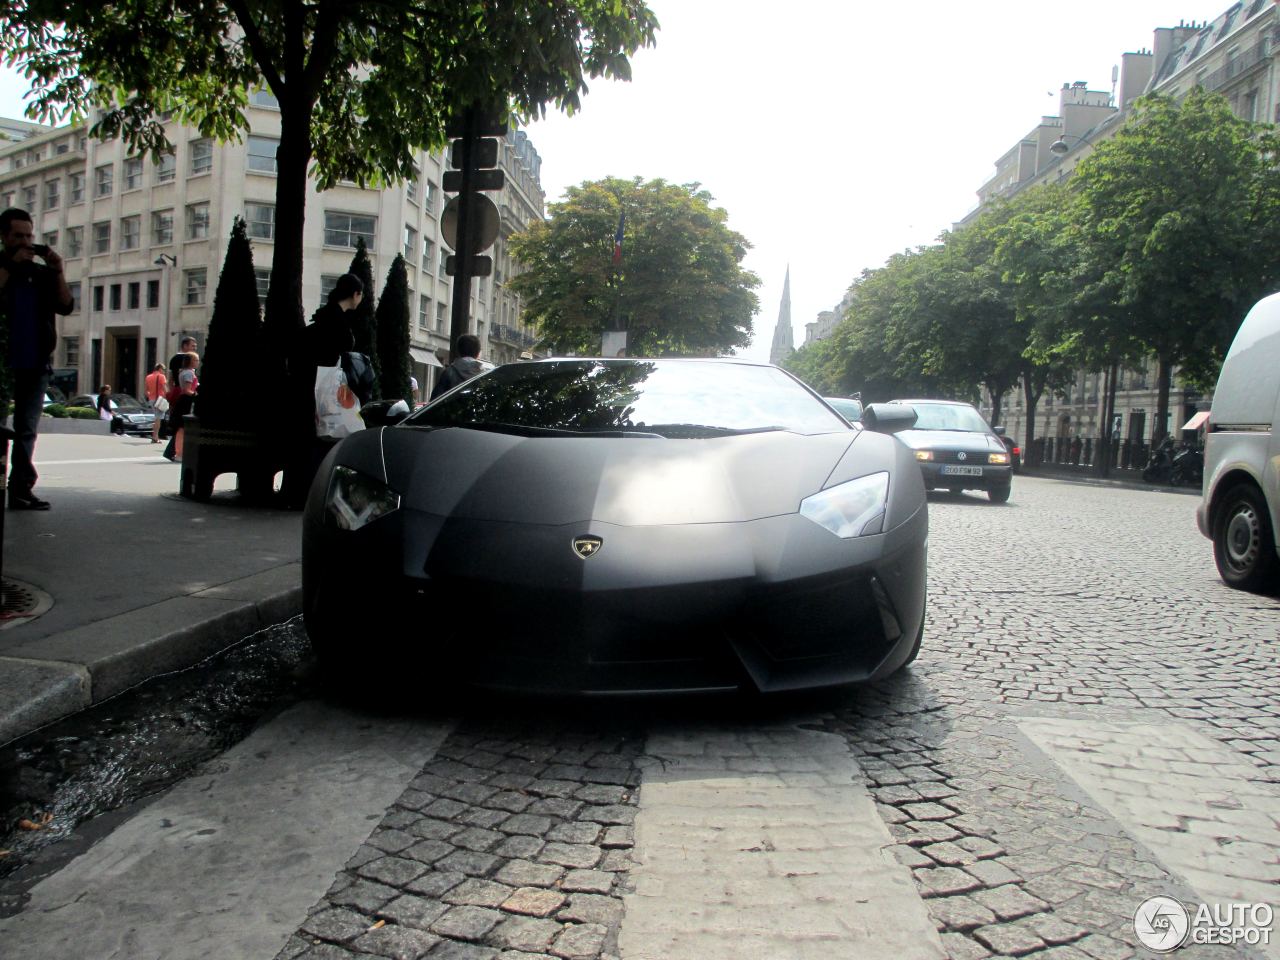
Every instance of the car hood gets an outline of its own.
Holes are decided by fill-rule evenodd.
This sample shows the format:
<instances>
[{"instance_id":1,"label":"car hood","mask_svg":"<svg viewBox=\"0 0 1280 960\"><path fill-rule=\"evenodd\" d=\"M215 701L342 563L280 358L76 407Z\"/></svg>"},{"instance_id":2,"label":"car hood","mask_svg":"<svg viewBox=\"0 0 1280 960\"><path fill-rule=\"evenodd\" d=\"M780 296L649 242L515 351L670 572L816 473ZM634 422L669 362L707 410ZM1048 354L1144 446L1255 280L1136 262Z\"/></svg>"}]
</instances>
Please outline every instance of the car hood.
<instances>
[{"instance_id":1,"label":"car hood","mask_svg":"<svg viewBox=\"0 0 1280 960\"><path fill-rule=\"evenodd\" d=\"M461 428L434 429L390 428L351 437L340 461L356 466L352 458L379 436L387 483L404 497L404 506L437 515L500 522L563 524L592 520L622 525L737 522L795 512L804 497L821 490L846 451L860 438L855 431L803 436L782 432L693 440L634 437L530 437Z\"/></svg>"},{"instance_id":2,"label":"car hood","mask_svg":"<svg viewBox=\"0 0 1280 960\"><path fill-rule=\"evenodd\" d=\"M996 436L977 432L921 430L912 429L900 431L895 436L914 449L945 450L986 450L1002 453L1007 452L1005 446Z\"/></svg>"}]
</instances>

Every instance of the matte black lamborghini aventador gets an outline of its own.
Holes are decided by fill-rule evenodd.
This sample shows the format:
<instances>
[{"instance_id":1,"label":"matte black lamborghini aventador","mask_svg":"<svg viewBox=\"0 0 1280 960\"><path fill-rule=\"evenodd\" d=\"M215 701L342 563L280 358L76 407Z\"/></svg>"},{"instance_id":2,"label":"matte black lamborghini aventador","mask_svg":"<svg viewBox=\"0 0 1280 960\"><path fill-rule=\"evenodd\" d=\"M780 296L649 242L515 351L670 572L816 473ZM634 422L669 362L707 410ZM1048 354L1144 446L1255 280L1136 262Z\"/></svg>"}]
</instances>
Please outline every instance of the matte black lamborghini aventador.
<instances>
[{"instance_id":1,"label":"matte black lamborghini aventador","mask_svg":"<svg viewBox=\"0 0 1280 960\"><path fill-rule=\"evenodd\" d=\"M586 692L746 689L774 691L881 679L910 662L919 651L924 621L927 515L924 487L913 452L888 433L915 422L911 408L869 406L862 425L852 425L792 376L772 366L736 360L561 359L505 365L464 383L395 425L369 428L342 441L327 457L311 490L303 523L304 621L323 668L333 676L366 672L372 662L418 671L423 681Z\"/></svg>"}]
</instances>

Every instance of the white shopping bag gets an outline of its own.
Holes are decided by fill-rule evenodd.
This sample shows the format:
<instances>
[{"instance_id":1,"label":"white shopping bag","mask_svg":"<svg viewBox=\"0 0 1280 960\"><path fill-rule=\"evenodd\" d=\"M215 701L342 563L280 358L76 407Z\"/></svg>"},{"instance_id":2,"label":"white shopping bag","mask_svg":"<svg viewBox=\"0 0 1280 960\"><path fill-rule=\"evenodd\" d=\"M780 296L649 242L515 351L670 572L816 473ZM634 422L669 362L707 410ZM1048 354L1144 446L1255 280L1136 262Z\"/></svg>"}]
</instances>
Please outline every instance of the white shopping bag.
<instances>
[{"instance_id":1,"label":"white shopping bag","mask_svg":"<svg viewBox=\"0 0 1280 960\"><path fill-rule=\"evenodd\" d=\"M315 383L316 432L318 437L341 439L358 430L364 429L364 423L360 416L360 402L349 386L341 364L330 367L318 366Z\"/></svg>"}]
</instances>

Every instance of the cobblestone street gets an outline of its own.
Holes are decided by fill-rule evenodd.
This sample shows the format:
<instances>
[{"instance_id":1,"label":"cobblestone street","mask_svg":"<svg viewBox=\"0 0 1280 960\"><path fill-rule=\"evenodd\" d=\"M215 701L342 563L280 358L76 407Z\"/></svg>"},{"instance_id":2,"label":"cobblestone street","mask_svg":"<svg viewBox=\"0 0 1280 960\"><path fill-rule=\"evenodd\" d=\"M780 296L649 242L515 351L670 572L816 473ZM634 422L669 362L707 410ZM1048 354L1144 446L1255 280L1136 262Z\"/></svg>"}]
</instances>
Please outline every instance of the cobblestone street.
<instances>
[{"instance_id":1,"label":"cobblestone street","mask_svg":"<svg viewBox=\"0 0 1280 960\"><path fill-rule=\"evenodd\" d=\"M280 955L282 959L343 957L516 958L805 957L1024 956L1108 960L1144 954L1133 932L1134 909L1146 898L1163 893L1186 902L1276 901L1280 874L1280 602L1228 590L1215 575L1210 544L1196 530L1192 495L1019 478L1007 507L971 495L931 500L929 616L921 658L911 669L879 687L763 705L711 704L502 705L492 716L473 708L389 811ZM1279 956L1275 949L1188 945L1174 955L1192 957Z\"/></svg>"}]
</instances>

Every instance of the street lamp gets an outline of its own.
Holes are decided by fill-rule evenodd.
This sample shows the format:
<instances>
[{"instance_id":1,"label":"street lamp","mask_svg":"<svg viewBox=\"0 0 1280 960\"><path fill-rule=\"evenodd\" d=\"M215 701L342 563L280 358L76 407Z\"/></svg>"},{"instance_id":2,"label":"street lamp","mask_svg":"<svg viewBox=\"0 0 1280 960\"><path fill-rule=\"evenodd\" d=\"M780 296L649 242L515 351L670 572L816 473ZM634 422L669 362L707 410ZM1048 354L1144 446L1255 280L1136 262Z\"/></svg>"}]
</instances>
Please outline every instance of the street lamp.
<instances>
[{"instance_id":1,"label":"street lamp","mask_svg":"<svg viewBox=\"0 0 1280 960\"><path fill-rule=\"evenodd\" d=\"M164 337L162 350L166 356L173 352L169 346L171 307L171 270L162 270L165 279L164 288ZM154 260L154 264L163 267L176 267L177 259L173 255L162 253Z\"/></svg>"},{"instance_id":2,"label":"street lamp","mask_svg":"<svg viewBox=\"0 0 1280 960\"><path fill-rule=\"evenodd\" d=\"M1051 144L1049 148L1052 153L1060 157L1065 155L1071 150L1071 146L1065 141L1069 138L1076 141L1081 144L1088 144L1087 138L1065 134L1061 134L1059 138Z\"/></svg>"}]
</instances>

